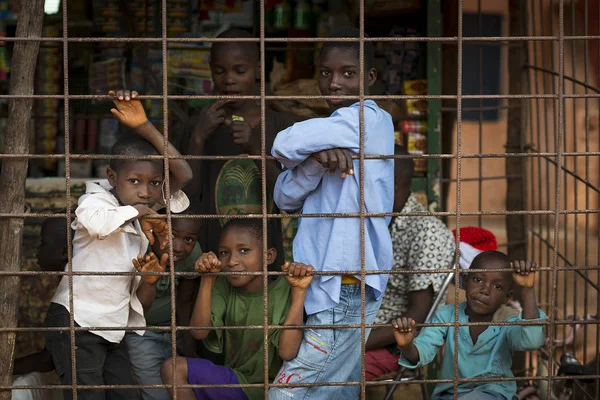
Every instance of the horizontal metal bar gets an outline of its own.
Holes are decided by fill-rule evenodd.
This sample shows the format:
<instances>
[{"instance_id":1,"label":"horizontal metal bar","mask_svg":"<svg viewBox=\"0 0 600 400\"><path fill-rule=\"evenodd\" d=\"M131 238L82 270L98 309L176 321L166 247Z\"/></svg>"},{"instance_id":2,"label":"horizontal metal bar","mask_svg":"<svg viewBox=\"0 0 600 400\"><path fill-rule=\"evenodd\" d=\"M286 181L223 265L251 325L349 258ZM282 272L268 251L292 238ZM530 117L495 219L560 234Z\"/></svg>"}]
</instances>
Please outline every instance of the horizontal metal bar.
<instances>
[{"instance_id":1,"label":"horizontal metal bar","mask_svg":"<svg viewBox=\"0 0 600 400\"><path fill-rule=\"evenodd\" d=\"M216 331L235 330L264 330L293 329L354 329L361 328L362 324L332 324L312 325L309 324L305 325L253 325L231 326L176 326L176 331L203 330L212 330ZM59 331L63 332L68 331L80 332L91 331L123 331L127 332L145 330L160 332L165 331L172 331L172 326L160 326L154 327L142 326L128 327L106 326L94 326L86 327L76 326L72 329L68 326L64 327L4 327L0 328L0 332L54 332ZM525 320L510 322L458 322L456 325L461 326L544 326L549 325L553 322L547 320ZM596 320L555 320L553 325L600 325L600 321ZM445 323L425 323L415 324L416 328L435 327L455 327L454 321ZM365 324L364 327L374 329L391 326L390 324Z\"/></svg>"},{"instance_id":2,"label":"horizontal metal bar","mask_svg":"<svg viewBox=\"0 0 600 400\"><path fill-rule=\"evenodd\" d=\"M171 276L196 277L208 275L213 276L261 276L265 275L262 271L252 272L227 272L223 271L215 273L177 272L125 272L99 271L0 271L0 276L109 276ZM365 270L365 275L412 275L443 274L454 273L455 269L413 270L394 269L389 271L371 270ZM314 276L337 276L341 274L356 275L360 275L362 270L341 270L339 271L315 271ZM573 266L570 262L568 267L558 267L558 271L596 271L600 270L600 266ZM512 272L512 269L487 269L483 270L473 269L461 269L459 273L492 272ZM268 271L266 275L271 276L286 276L287 273L279 271ZM548 271L553 271L553 267L538 267L535 272Z\"/></svg>"},{"instance_id":3,"label":"horizontal metal bar","mask_svg":"<svg viewBox=\"0 0 600 400\"><path fill-rule=\"evenodd\" d=\"M169 94L165 95L139 95L137 98L141 100L164 100L165 98L169 100L217 100L226 99L230 100L234 99L238 100L260 100L261 96L251 95L246 95L230 96L213 94L197 95L176 95ZM0 94L0 99L53 99L60 100L64 99L87 100L104 100L111 101L113 98L107 95L81 94L32 94L22 95ZM477 95L462 95L461 98L466 99L557 99L561 96L558 94L479 94ZM456 95L433 95L429 94L421 95L414 94L406 95L397 94L393 95L373 95L365 96L365 99L380 100L405 100L409 99L424 100L435 100L444 99L453 100L459 97ZM361 96L353 95L341 95L337 96L331 95L264 95L265 100L315 100L340 99L359 100ZM595 98L599 98L600 95L594 94L563 94L562 98L579 98L584 97Z\"/></svg>"},{"instance_id":4,"label":"horizontal metal bar","mask_svg":"<svg viewBox=\"0 0 600 400\"><path fill-rule=\"evenodd\" d=\"M422 217L427 216L446 217L469 216L495 216L518 215L549 215L600 214L600 209L586 209L582 210L561 210L557 211L547 210L527 210L505 211L484 211L462 212L422 212L400 213L396 212L388 213L371 213L367 212L363 214L366 218L375 217ZM361 218L361 213L342 213L338 214L264 214L268 219L305 218ZM31 213L0 213L0 218L26 218L61 217L65 214ZM192 219L222 219L224 215L208 214L185 214L183 215L172 215L171 218ZM227 219L256 219L263 218L263 214L232 214L227 216ZM162 214L148 215L154 218L158 218L167 219L167 215Z\"/></svg>"},{"instance_id":5,"label":"horizontal metal bar","mask_svg":"<svg viewBox=\"0 0 600 400\"><path fill-rule=\"evenodd\" d=\"M250 42L261 43L261 38L188 38L112 37L29 37L2 37L1 41L12 42L32 42L36 41L78 43L90 42L97 43L117 43L121 42L132 43L201 43L224 42ZM338 38L306 37L290 37L264 38L264 43L311 43L334 42L383 42L458 42L459 38L455 36L432 37L408 36L400 37L366 37L362 39L354 37ZM461 37L460 42L486 42L545 41L559 41L559 36L536 35L534 36L483 36ZM600 40L600 35L573 35L561 37L565 40Z\"/></svg>"},{"instance_id":6,"label":"horizontal metal bar","mask_svg":"<svg viewBox=\"0 0 600 400\"><path fill-rule=\"evenodd\" d=\"M198 160L278 160L270 155L240 155L222 156L200 155L159 155L133 156L102 154L85 154L69 153L68 157L71 159L86 160L109 160L113 159L132 160L156 160L175 159ZM460 158L467 159L503 158L520 157L532 158L541 157L556 157L558 153L548 152L526 152L522 153L470 153L460 154ZM407 159L453 159L458 158L458 154L440 153L441 154L379 155L365 155L364 160ZM0 159L4 158L9 159L65 159L67 154L18 154L0 153ZM567 157L585 157L600 156L600 152L565 152L560 155ZM359 159L359 155L352 155L352 159ZM533 151L536 149L528 147Z\"/></svg>"}]
</instances>

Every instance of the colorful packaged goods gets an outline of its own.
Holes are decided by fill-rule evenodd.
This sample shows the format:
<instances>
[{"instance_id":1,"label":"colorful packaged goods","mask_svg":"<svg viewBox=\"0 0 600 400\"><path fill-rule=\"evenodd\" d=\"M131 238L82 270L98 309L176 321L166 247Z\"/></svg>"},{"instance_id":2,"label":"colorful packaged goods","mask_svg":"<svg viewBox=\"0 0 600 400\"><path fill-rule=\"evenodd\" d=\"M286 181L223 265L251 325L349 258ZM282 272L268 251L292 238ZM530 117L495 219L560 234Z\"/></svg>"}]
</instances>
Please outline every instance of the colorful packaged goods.
<instances>
[{"instance_id":1,"label":"colorful packaged goods","mask_svg":"<svg viewBox=\"0 0 600 400\"><path fill-rule=\"evenodd\" d=\"M426 116L428 104L426 99L407 99L406 104L407 114L414 116ZM427 94L427 80L413 80L409 81L404 81L404 95L415 95L419 96Z\"/></svg>"},{"instance_id":2,"label":"colorful packaged goods","mask_svg":"<svg viewBox=\"0 0 600 400\"><path fill-rule=\"evenodd\" d=\"M401 121L400 125L402 133L408 133L413 132L418 133L427 134L428 130L428 126L426 121L419 121L403 120L405 121Z\"/></svg>"},{"instance_id":3,"label":"colorful packaged goods","mask_svg":"<svg viewBox=\"0 0 600 400\"><path fill-rule=\"evenodd\" d=\"M407 134L407 150L409 154L419 156L423 155L427 153L427 137L419 133L411 132ZM427 172L427 159L423 158L414 158L415 166L415 171L420 173Z\"/></svg>"}]
</instances>

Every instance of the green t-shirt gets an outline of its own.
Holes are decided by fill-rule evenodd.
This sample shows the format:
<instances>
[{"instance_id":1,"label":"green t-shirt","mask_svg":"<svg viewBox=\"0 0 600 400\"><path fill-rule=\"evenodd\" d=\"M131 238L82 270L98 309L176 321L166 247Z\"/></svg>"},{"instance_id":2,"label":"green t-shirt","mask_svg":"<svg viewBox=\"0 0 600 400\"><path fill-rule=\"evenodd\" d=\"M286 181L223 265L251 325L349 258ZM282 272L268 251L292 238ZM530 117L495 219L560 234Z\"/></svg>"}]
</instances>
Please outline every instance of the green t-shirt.
<instances>
[{"instance_id":1,"label":"green t-shirt","mask_svg":"<svg viewBox=\"0 0 600 400\"><path fill-rule=\"evenodd\" d=\"M212 330L203 342L208 350L217 353L224 353L225 365L234 371L240 384L264 383L264 347L263 343L264 331L260 329L237 329L233 330ZM262 290L255 292L245 292L231 286L225 277L218 277L213 288L212 299L212 326L236 326L263 325L263 314L264 306ZM277 325L283 324L289 310L291 289L284 277L280 276L269 284L268 293L268 319L270 324ZM268 376L271 381L275 378L282 364L277 351L280 331L274 329L268 331L269 372ZM255 400L264 399L264 388L243 388L249 400Z\"/></svg>"},{"instance_id":2,"label":"green t-shirt","mask_svg":"<svg viewBox=\"0 0 600 400\"><path fill-rule=\"evenodd\" d=\"M150 326L167 326L171 325L171 300L170 277L163 275L156 284L156 295L151 307L145 312L146 324ZM195 261L201 256L202 252L199 244L197 243L189 256L179 261L175 265L176 272L195 272ZM180 279L194 279L190 277L176 277L176 288Z\"/></svg>"}]
</instances>

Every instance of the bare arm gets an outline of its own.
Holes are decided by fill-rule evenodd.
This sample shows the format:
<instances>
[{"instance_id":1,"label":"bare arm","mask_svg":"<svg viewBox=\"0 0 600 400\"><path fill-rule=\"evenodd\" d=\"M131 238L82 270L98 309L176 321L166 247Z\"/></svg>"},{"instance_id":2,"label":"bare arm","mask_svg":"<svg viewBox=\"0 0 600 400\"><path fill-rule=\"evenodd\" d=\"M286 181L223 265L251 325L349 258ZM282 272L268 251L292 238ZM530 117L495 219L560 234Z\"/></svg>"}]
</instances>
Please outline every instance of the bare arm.
<instances>
[{"instance_id":1,"label":"bare arm","mask_svg":"<svg viewBox=\"0 0 600 400\"><path fill-rule=\"evenodd\" d=\"M536 319L539 318L539 313L535 296L534 288L536 263L528 261L514 261L511 265L513 272L513 279L517 286L519 286L521 290L523 312L522 310L522 318L526 320Z\"/></svg>"},{"instance_id":2,"label":"bare arm","mask_svg":"<svg viewBox=\"0 0 600 400\"><path fill-rule=\"evenodd\" d=\"M193 310L190 322L190 326L212 326L211 316L212 296L212 290L217 276L203 276L201 279L200 287ZM191 336L197 340L205 339L211 330L203 330L199 329L197 330L190 330Z\"/></svg>"},{"instance_id":3,"label":"bare arm","mask_svg":"<svg viewBox=\"0 0 600 400\"><path fill-rule=\"evenodd\" d=\"M291 360L297 356L303 336L303 330L299 329L282 329L279 339L279 344L278 348L279 355L282 360ZM306 289L292 289L291 296L291 302L290 309L283 325L303 325L303 317L304 303L306 295Z\"/></svg>"},{"instance_id":4,"label":"bare arm","mask_svg":"<svg viewBox=\"0 0 600 400\"><path fill-rule=\"evenodd\" d=\"M140 101L136 99L138 94L136 91L120 90L116 93L110 90L109 95L115 96L113 102L116 108L111 109L111 113L123 124L135 130L141 136L148 141L162 154L164 149L164 137L148 120L146 114ZM170 175L170 185L171 191L176 192L185 186L192 178L192 171L188 163L183 159L169 159ZM169 142L166 150L169 156L180 156L179 151Z\"/></svg>"},{"instance_id":5,"label":"bare arm","mask_svg":"<svg viewBox=\"0 0 600 400\"><path fill-rule=\"evenodd\" d=\"M409 317L417 323L423 323L433 302L434 293L431 284L427 289L409 292L409 308L401 317ZM394 330L392 326L386 325L373 330L370 335L366 345L366 350L372 350L387 346L395 343Z\"/></svg>"},{"instance_id":6,"label":"bare arm","mask_svg":"<svg viewBox=\"0 0 600 400\"><path fill-rule=\"evenodd\" d=\"M170 181L170 188L171 192L175 192L183 188L187 183L191 181L193 177L193 173L191 168L187 161L183 159L169 159ZM163 136L154 126L150 121L146 120L146 122L134 129L136 132L147 140L162 154L164 149ZM167 152L168 156L181 156L180 152L170 143L168 143Z\"/></svg>"},{"instance_id":7,"label":"bare arm","mask_svg":"<svg viewBox=\"0 0 600 400\"><path fill-rule=\"evenodd\" d=\"M146 281L142 280L136 292L137 296L141 303L145 313L149 310L153 303L154 299L156 295L156 285L147 283Z\"/></svg>"},{"instance_id":8,"label":"bare arm","mask_svg":"<svg viewBox=\"0 0 600 400\"><path fill-rule=\"evenodd\" d=\"M197 199L201 196L202 160L188 160L189 164L192 170L193 176L194 178L188 187L188 192L193 198ZM204 155L205 138L197 132L197 128L194 128L194 132L190 137L187 154L190 155Z\"/></svg>"},{"instance_id":9,"label":"bare arm","mask_svg":"<svg viewBox=\"0 0 600 400\"><path fill-rule=\"evenodd\" d=\"M414 344L413 341L416 335L415 322L410 318L401 318L392 321L392 325L394 332L395 339L404 357L413 364L419 364L419 354L418 350Z\"/></svg>"},{"instance_id":10,"label":"bare arm","mask_svg":"<svg viewBox=\"0 0 600 400\"><path fill-rule=\"evenodd\" d=\"M282 267L282 272L288 272L286 279L291 287L291 303L289 311L283 325L303 325L303 313L306 291L311 282L314 271L314 267L300 263L292 263L286 262ZM303 334L303 329L283 329L280 334L278 345L279 356L284 360L290 360L296 357L302 342Z\"/></svg>"}]
</instances>

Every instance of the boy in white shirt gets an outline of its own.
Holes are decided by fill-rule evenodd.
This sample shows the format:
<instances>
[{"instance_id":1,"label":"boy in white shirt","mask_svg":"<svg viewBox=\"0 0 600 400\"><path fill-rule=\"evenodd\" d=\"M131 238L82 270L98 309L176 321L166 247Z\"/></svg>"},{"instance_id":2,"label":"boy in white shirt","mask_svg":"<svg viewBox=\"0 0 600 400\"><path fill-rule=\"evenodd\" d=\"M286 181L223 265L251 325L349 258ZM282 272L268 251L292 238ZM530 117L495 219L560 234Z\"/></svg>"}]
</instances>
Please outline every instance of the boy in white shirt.
<instances>
[{"instance_id":1,"label":"boy in white shirt","mask_svg":"<svg viewBox=\"0 0 600 400\"><path fill-rule=\"evenodd\" d=\"M139 219L164 206L164 171L162 160L111 159L106 180L87 182L85 194L79 199L72 228L74 229L72 270L78 272L109 272L130 273L136 271L163 271L168 257L138 265L131 262L140 254L146 254L149 241L153 244L156 233L163 248L168 240L165 219ZM108 275L77 275L72 277L73 315L75 326L90 327L112 327L116 329L145 326L144 309L150 306L155 293L156 276ZM124 347L119 345L125 334L124 330L92 330L75 332L77 385L120 385L132 383L128 357ZM141 157L159 154L163 148L163 137L148 120L141 104L136 98L137 92L120 91L116 94L111 91L116 108L110 110L120 122L135 130L137 135L123 137L113 146L112 155L134 156ZM46 332L46 346L52 357L57 375L65 385L72 385L71 346L69 330ZM49 327L70 327L69 277L63 276L48 311L45 324ZM192 177L191 169L184 159L170 159L170 191L176 195L172 197L171 208L173 212L182 212L189 203L180 190ZM81 399L129 399L137 397L134 390L112 390L106 393L103 389L78 390L77 397ZM173 146L169 145L168 155L180 155ZM73 391L64 390L65 400L73 397ZM144 331L135 331L142 336Z\"/></svg>"}]
</instances>

